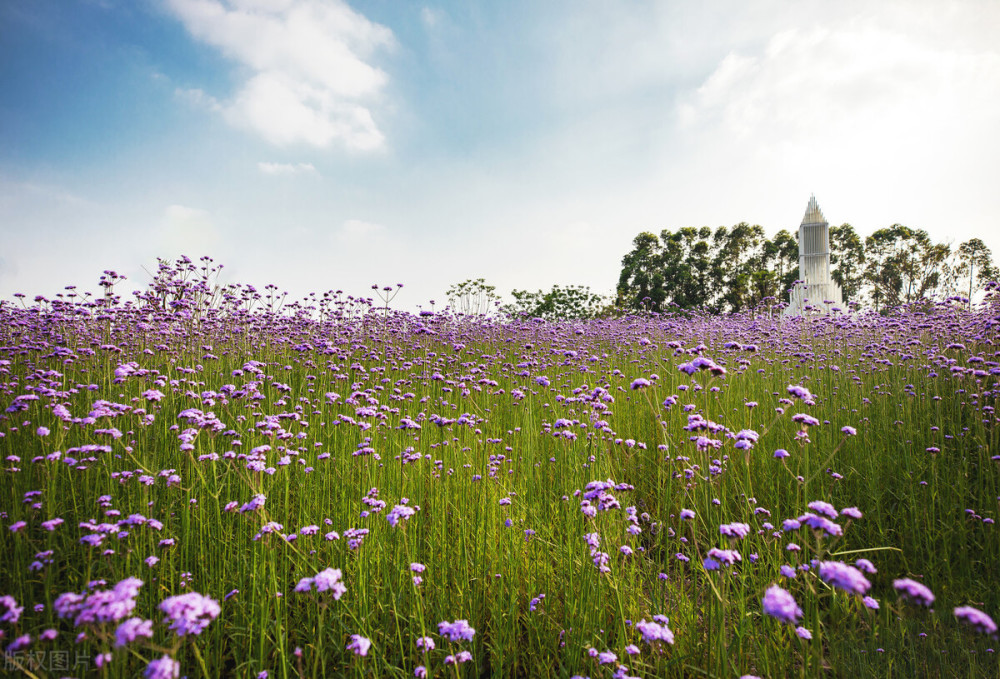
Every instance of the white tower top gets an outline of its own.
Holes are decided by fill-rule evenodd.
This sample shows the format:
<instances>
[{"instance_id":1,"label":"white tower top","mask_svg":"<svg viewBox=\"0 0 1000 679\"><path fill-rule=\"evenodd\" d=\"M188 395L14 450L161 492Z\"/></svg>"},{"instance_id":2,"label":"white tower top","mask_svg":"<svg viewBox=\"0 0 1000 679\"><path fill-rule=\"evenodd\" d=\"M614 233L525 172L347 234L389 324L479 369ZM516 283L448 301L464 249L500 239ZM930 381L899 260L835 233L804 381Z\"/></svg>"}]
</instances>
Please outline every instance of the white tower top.
<instances>
[{"instance_id":1,"label":"white tower top","mask_svg":"<svg viewBox=\"0 0 1000 679\"><path fill-rule=\"evenodd\" d=\"M827 224L827 221L819 207L814 195L812 194L802 221L802 225L819 224Z\"/></svg>"}]
</instances>

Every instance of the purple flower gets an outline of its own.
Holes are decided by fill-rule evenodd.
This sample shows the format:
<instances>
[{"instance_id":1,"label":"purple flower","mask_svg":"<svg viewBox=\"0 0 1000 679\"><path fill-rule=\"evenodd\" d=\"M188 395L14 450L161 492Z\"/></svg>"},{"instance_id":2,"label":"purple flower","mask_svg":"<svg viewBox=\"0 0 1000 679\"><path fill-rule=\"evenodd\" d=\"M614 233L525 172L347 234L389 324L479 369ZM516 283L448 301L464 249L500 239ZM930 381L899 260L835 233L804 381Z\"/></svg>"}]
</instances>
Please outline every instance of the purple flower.
<instances>
[{"instance_id":1,"label":"purple flower","mask_svg":"<svg viewBox=\"0 0 1000 679\"><path fill-rule=\"evenodd\" d=\"M597 656L599 664L609 664L617 662L617 655L609 650L603 651L605 652L600 652Z\"/></svg>"},{"instance_id":2,"label":"purple flower","mask_svg":"<svg viewBox=\"0 0 1000 679\"><path fill-rule=\"evenodd\" d=\"M644 618L635 624L635 629L639 631L642 635L643 641L648 644L654 645L660 642L670 644L674 644L674 635L665 622L661 624L658 622L647 622Z\"/></svg>"},{"instance_id":3,"label":"purple flower","mask_svg":"<svg viewBox=\"0 0 1000 679\"><path fill-rule=\"evenodd\" d=\"M826 561L819 564L819 575L821 579L834 587L859 595L865 595L872 585L857 568L840 562Z\"/></svg>"},{"instance_id":4,"label":"purple flower","mask_svg":"<svg viewBox=\"0 0 1000 679\"><path fill-rule=\"evenodd\" d=\"M427 636L419 637L416 641L417 648L422 650L428 652L435 649L436 645L432 638Z\"/></svg>"},{"instance_id":5,"label":"purple flower","mask_svg":"<svg viewBox=\"0 0 1000 679\"><path fill-rule=\"evenodd\" d=\"M31 643L31 637L28 633L16 638L7 646L6 651L9 654L14 654L28 647Z\"/></svg>"},{"instance_id":6,"label":"purple flower","mask_svg":"<svg viewBox=\"0 0 1000 679\"><path fill-rule=\"evenodd\" d=\"M805 401L812 400L812 396L809 390L804 387L796 385L789 385L787 388L787 392L794 397Z\"/></svg>"},{"instance_id":7,"label":"purple flower","mask_svg":"<svg viewBox=\"0 0 1000 679\"><path fill-rule=\"evenodd\" d=\"M766 591L762 601L763 609L766 614L785 624L794 624L803 616L803 612L791 594L777 585L772 585Z\"/></svg>"},{"instance_id":8,"label":"purple flower","mask_svg":"<svg viewBox=\"0 0 1000 679\"><path fill-rule=\"evenodd\" d=\"M787 450L778 448L774 454L774 458L780 459L789 457L789 454Z\"/></svg>"},{"instance_id":9,"label":"purple flower","mask_svg":"<svg viewBox=\"0 0 1000 679\"><path fill-rule=\"evenodd\" d=\"M335 569L327 568L317 574L313 579L315 585L318 592L332 591L331 592L335 600L339 600L346 591L346 586L341 582L342 574L341 569Z\"/></svg>"},{"instance_id":10,"label":"purple flower","mask_svg":"<svg viewBox=\"0 0 1000 679\"><path fill-rule=\"evenodd\" d=\"M997 633L997 626L990 616L975 608L967 606L954 608L954 614L959 621L969 625L976 631L981 633L995 636Z\"/></svg>"},{"instance_id":11,"label":"purple flower","mask_svg":"<svg viewBox=\"0 0 1000 679\"><path fill-rule=\"evenodd\" d=\"M855 562L855 566L860 570L866 573L871 574L876 574L877 570L873 563L869 559L860 558Z\"/></svg>"},{"instance_id":12,"label":"purple flower","mask_svg":"<svg viewBox=\"0 0 1000 679\"><path fill-rule=\"evenodd\" d=\"M650 386L651 382L647 379L643 378L637 378L631 383L630 388L633 390L638 390L642 388Z\"/></svg>"},{"instance_id":13,"label":"purple flower","mask_svg":"<svg viewBox=\"0 0 1000 679\"><path fill-rule=\"evenodd\" d=\"M5 595L0 598L0 605L6 609L0 617L0 622L8 623L12 625L17 623L24 609L18 606L16 600L11 595Z\"/></svg>"},{"instance_id":14,"label":"purple flower","mask_svg":"<svg viewBox=\"0 0 1000 679\"><path fill-rule=\"evenodd\" d=\"M797 636L802 639L806 640L810 640L813 638L811 633L806 627L798 626L795 631Z\"/></svg>"},{"instance_id":15,"label":"purple flower","mask_svg":"<svg viewBox=\"0 0 1000 679\"><path fill-rule=\"evenodd\" d=\"M351 639L346 648L353 651L357 656L367 656L369 650L371 646L371 640L363 636L354 634L356 635L351 635Z\"/></svg>"},{"instance_id":16,"label":"purple flower","mask_svg":"<svg viewBox=\"0 0 1000 679\"><path fill-rule=\"evenodd\" d=\"M180 664L168 655L164 655L159 659L150 660L144 673L145 679L178 679L180 671Z\"/></svg>"},{"instance_id":17,"label":"purple flower","mask_svg":"<svg viewBox=\"0 0 1000 679\"><path fill-rule=\"evenodd\" d=\"M115 634L115 647L123 647L141 637L152 638L153 634L152 625L152 621L135 617L124 621L117 628Z\"/></svg>"},{"instance_id":18,"label":"purple flower","mask_svg":"<svg viewBox=\"0 0 1000 679\"><path fill-rule=\"evenodd\" d=\"M808 504L808 507L818 514L823 515L831 519L836 519L839 515L836 509L830 503L823 501L813 501Z\"/></svg>"},{"instance_id":19,"label":"purple flower","mask_svg":"<svg viewBox=\"0 0 1000 679\"><path fill-rule=\"evenodd\" d=\"M904 598L921 605L929 607L934 602L935 597L931 590L924 585L909 578L895 579L893 585L894 589Z\"/></svg>"},{"instance_id":20,"label":"purple flower","mask_svg":"<svg viewBox=\"0 0 1000 679\"><path fill-rule=\"evenodd\" d=\"M176 632L178 636L199 635L219 614L221 610L219 605L216 601L197 592L191 592L180 595L170 597L161 602L159 607L166 615L163 623L169 623L169 627Z\"/></svg>"},{"instance_id":21,"label":"purple flower","mask_svg":"<svg viewBox=\"0 0 1000 679\"><path fill-rule=\"evenodd\" d=\"M453 622L442 621L438 623L439 634L446 637L452 642L465 641L471 641L476 631L469 625L467 620L461 619Z\"/></svg>"},{"instance_id":22,"label":"purple flower","mask_svg":"<svg viewBox=\"0 0 1000 679\"><path fill-rule=\"evenodd\" d=\"M681 520L687 520L695 518L695 511L687 509L682 509L679 516Z\"/></svg>"},{"instance_id":23,"label":"purple flower","mask_svg":"<svg viewBox=\"0 0 1000 679\"><path fill-rule=\"evenodd\" d=\"M396 527L401 520L407 520L415 514L416 510L412 507L402 504L398 504L385 516L391 526Z\"/></svg>"},{"instance_id":24,"label":"purple flower","mask_svg":"<svg viewBox=\"0 0 1000 679\"><path fill-rule=\"evenodd\" d=\"M750 525L743 523L720 524L720 533L724 536L732 538L745 538L750 532Z\"/></svg>"},{"instance_id":25,"label":"purple flower","mask_svg":"<svg viewBox=\"0 0 1000 679\"><path fill-rule=\"evenodd\" d=\"M726 565L733 565L737 562L743 561L739 551L728 549L713 548L708 551L708 557Z\"/></svg>"}]
</instances>

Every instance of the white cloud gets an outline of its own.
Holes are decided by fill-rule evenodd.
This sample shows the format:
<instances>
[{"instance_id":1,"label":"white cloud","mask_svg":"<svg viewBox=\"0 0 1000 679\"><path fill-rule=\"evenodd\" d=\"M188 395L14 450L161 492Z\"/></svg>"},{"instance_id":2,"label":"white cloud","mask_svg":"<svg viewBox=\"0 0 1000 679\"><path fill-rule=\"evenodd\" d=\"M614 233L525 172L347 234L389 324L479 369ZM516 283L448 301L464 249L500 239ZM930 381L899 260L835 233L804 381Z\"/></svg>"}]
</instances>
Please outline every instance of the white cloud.
<instances>
[{"instance_id":1,"label":"white cloud","mask_svg":"<svg viewBox=\"0 0 1000 679\"><path fill-rule=\"evenodd\" d=\"M197 108L205 108L214 112L219 112L223 111L223 106L219 101L199 88L192 88L188 89L182 88L176 88L174 92L176 97L186 102L190 105Z\"/></svg>"},{"instance_id":2,"label":"white cloud","mask_svg":"<svg viewBox=\"0 0 1000 679\"><path fill-rule=\"evenodd\" d=\"M291 175L303 173L315 173L317 169L310 163L296 163L298 164L266 162L262 161L257 163L258 169L263 173L269 175Z\"/></svg>"},{"instance_id":3,"label":"white cloud","mask_svg":"<svg viewBox=\"0 0 1000 679\"><path fill-rule=\"evenodd\" d=\"M363 17L339 0L167 0L167 5L195 38L218 49L226 56L247 69L250 74L232 99L221 107L228 122L249 129L275 145L305 144L324 148L336 141L353 150L368 151L382 147L385 140L369 109L388 79L385 72L368 62L377 52L395 47L392 31Z\"/></svg>"},{"instance_id":4,"label":"white cloud","mask_svg":"<svg viewBox=\"0 0 1000 679\"><path fill-rule=\"evenodd\" d=\"M383 225L356 219L349 219L344 222L336 234L338 240L356 243L379 240L384 239L387 233L387 229Z\"/></svg>"},{"instance_id":5,"label":"white cloud","mask_svg":"<svg viewBox=\"0 0 1000 679\"><path fill-rule=\"evenodd\" d=\"M184 255L194 258L213 253L222 240L220 232L213 221L209 212L205 210L176 204L168 206L161 221L158 241L159 249L157 254L170 257Z\"/></svg>"},{"instance_id":6,"label":"white cloud","mask_svg":"<svg viewBox=\"0 0 1000 679\"><path fill-rule=\"evenodd\" d=\"M910 133L924 137L933 132L948 133L957 117L984 123L983 106L997 110L997 100L992 94L1000 85L1000 58L994 53L935 48L916 37L870 24L839 29L789 30L774 35L759 55L730 53L694 93L684 99L679 108L679 121L683 127L715 127L737 138L768 142L797 142L818 138L833 139L850 138L877 146Z\"/></svg>"}]
</instances>

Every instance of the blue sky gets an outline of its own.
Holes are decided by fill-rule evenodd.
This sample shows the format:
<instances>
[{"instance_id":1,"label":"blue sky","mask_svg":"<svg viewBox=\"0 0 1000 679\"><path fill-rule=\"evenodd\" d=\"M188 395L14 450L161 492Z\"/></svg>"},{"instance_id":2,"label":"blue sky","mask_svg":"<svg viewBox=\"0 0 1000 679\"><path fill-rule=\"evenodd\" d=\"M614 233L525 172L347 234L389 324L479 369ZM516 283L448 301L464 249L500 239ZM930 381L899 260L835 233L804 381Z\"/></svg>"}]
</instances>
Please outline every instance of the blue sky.
<instances>
[{"instance_id":1,"label":"blue sky","mask_svg":"<svg viewBox=\"0 0 1000 679\"><path fill-rule=\"evenodd\" d=\"M430 2L302 0L8 0L0 5L0 294L53 294L69 283L92 290L104 268L128 274L128 290L144 286L156 257L211 255L226 267L224 280L276 284L295 295L337 289L366 296L372 284L406 284L395 304L408 309L441 299L450 284L482 276L502 293L576 283L610 294L633 236L643 230L755 222L770 232L796 228L813 192L831 223L851 222L863 235L896 222L927 230L934 239L956 243L978 235L1000 256L1000 125L1000 52L992 30L1000 24L1000 4L993 2L570 2Z\"/></svg>"}]
</instances>

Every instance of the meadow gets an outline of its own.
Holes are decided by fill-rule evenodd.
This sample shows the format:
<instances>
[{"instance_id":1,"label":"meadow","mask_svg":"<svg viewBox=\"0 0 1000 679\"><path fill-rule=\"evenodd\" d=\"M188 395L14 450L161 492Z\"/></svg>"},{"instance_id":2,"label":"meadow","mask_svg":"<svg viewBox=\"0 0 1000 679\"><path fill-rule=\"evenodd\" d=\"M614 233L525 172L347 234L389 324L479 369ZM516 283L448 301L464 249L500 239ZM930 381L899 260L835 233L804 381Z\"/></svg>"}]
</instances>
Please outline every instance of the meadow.
<instances>
[{"instance_id":1,"label":"meadow","mask_svg":"<svg viewBox=\"0 0 1000 679\"><path fill-rule=\"evenodd\" d=\"M5 671L12 676L465 677L986 677L1000 674L994 617L1000 610L1000 543L995 522L1000 494L1000 422L994 409L1000 392L1000 308L993 297L974 309L956 299L888 316L861 313L791 320L768 314L723 316L671 313L564 322L467 318L446 311L396 312L391 307L392 288L378 288L369 300L332 292L289 303L274 287L214 286L211 266L183 261L162 264L149 288L124 298L118 275L106 271L103 298L75 292L0 306L0 635Z\"/></svg>"}]
</instances>

